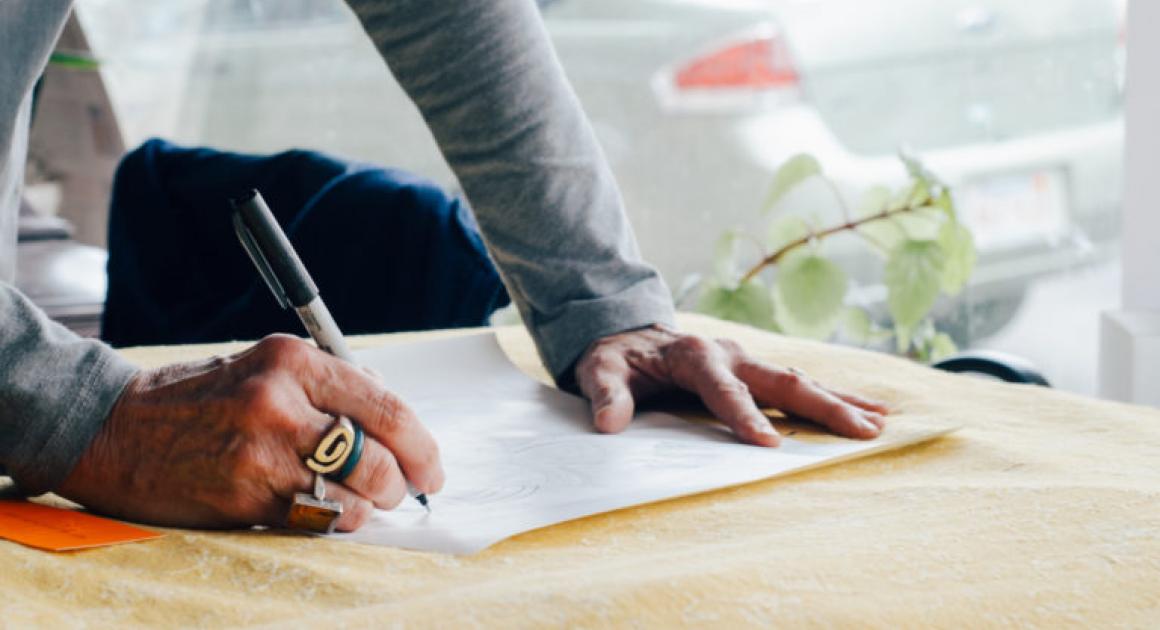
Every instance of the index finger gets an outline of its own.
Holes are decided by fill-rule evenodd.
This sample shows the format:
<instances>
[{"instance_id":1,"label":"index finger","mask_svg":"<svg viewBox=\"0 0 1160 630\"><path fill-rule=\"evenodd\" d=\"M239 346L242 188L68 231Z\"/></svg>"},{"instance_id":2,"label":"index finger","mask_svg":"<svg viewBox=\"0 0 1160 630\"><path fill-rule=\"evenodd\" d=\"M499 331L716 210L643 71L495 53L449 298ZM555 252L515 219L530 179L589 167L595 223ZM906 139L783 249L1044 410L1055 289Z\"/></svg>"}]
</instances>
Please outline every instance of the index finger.
<instances>
[{"instance_id":1,"label":"index finger","mask_svg":"<svg viewBox=\"0 0 1160 630\"><path fill-rule=\"evenodd\" d=\"M790 370L782 370L755 360L742 360L737 367L737 375L751 387L757 400L766 405L812 420L844 436L866 439L877 438L884 424L881 414L860 408L819 386L797 372Z\"/></svg>"},{"instance_id":2,"label":"index finger","mask_svg":"<svg viewBox=\"0 0 1160 630\"><path fill-rule=\"evenodd\" d=\"M672 373L677 384L683 388L695 392L714 415L731 428L740 439L751 444L763 446L777 446L780 442L780 437L767 418L760 412L746 384L736 377L716 352L695 352L689 354L675 368Z\"/></svg>"},{"instance_id":3,"label":"index finger","mask_svg":"<svg viewBox=\"0 0 1160 630\"><path fill-rule=\"evenodd\" d=\"M394 455L408 480L421 491L433 494L443 487L444 477L437 445L433 437L403 400L391 392L361 369L347 362L319 352L319 368L317 378L305 379L303 385L310 400L317 408L333 415L344 415L359 422L366 432L388 448Z\"/></svg>"}]
</instances>

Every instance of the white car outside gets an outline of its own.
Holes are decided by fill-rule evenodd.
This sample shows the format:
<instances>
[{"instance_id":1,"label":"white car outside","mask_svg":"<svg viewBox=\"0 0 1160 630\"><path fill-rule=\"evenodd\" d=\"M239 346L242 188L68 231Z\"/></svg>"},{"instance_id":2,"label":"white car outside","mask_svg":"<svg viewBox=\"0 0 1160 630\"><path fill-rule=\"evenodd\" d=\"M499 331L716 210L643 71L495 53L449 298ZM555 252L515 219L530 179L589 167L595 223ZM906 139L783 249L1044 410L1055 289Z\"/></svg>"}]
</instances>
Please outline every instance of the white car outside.
<instances>
[{"instance_id":1,"label":"white car outside","mask_svg":"<svg viewBox=\"0 0 1160 630\"><path fill-rule=\"evenodd\" d=\"M644 254L676 288L687 275L708 271L716 236L737 226L760 236L764 220L757 212L777 167L794 153L813 153L852 205L871 184L902 184L905 174L894 153L907 146L955 189L959 206L975 232L980 250L979 266L964 300L946 314L960 342L990 333L1009 318L1029 283L1041 275L1098 259L1114 244L1121 195L1122 95L1122 3L1115 0L998 0L956 3L925 0L551 0L541 3L551 37L618 178ZM131 142L153 135L217 148L265 152L300 146L410 169L454 187L454 181L412 105L391 78L340 0L185 0L178 20L173 6L144 9L137 0L80 0L81 14L102 57L115 102L125 110L169 112L140 126L122 116ZM838 216L831 191L819 183L796 190L780 209L830 223ZM859 245L837 239L832 246L860 286L855 298L871 306L883 296ZM155 92L150 77L166 81L167 92Z\"/></svg>"}]
</instances>

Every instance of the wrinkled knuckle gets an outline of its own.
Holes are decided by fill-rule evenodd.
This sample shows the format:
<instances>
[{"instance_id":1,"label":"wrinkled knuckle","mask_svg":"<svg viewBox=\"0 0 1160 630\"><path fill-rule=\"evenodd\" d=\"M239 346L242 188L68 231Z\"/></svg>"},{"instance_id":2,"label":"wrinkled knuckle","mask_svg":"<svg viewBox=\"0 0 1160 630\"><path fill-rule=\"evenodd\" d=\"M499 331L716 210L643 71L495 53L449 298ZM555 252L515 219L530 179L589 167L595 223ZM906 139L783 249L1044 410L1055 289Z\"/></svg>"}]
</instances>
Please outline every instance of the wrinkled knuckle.
<instances>
[{"instance_id":1,"label":"wrinkled knuckle","mask_svg":"<svg viewBox=\"0 0 1160 630\"><path fill-rule=\"evenodd\" d=\"M720 395L732 398L750 398L750 392L748 386L743 382L737 379L733 379L719 382L715 386L715 391Z\"/></svg>"},{"instance_id":2,"label":"wrinkled knuckle","mask_svg":"<svg viewBox=\"0 0 1160 630\"><path fill-rule=\"evenodd\" d=\"M586 354L578 365L578 368L584 371L597 372L610 368L615 362L616 352L606 346L596 345L590 352Z\"/></svg>"},{"instance_id":3,"label":"wrinkled knuckle","mask_svg":"<svg viewBox=\"0 0 1160 630\"><path fill-rule=\"evenodd\" d=\"M698 355L709 354L712 350L712 342L702 337L694 335L686 335L679 338L670 344L671 352L679 356Z\"/></svg>"},{"instance_id":4,"label":"wrinkled knuckle","mask_svg":"<svg viewBox=\"0 0 1160 630\"><path fill-rule=\"evenodd\" d=\"M247 420L265 419L279 407L279 395L278 388L274 380L268 377L257 376L247 379L241 386L241 390L238 397L241 402Z\"/></svg>"},{"instance_id":5,"label":"wrinkled knuckle","mask_svg":"<svg viewBox=\"0 0 1160 630\"><path fill-rule=\"evenodd\" d=\"M594 369L600 371L608 370L616 367L620 360L620 354L611 350L608 350L593 354L590 365Z\"/></svg>"},{"instance_id":6,"label":"wrinkled knuckle","mask_svg":"<svg viewBox=\"0 0 1160 630\"><path fill-rule=\"evenodd\" d=\"M616 390L611 384L604 383L597 386L593 394L595 401L602 402L611 400L614 396Z\"/></svg>"},{"instance_id":7,"label":"wrinkled knuckle","mask_svg":"<svg viewBox=\"0 0 1160 630\"><path fill-rule=\"evenodd\" d=\"M301 365L310 359L313 349L309 344L300 339L292 337L286 337L279 345L276 353L278 363L286 365Z\"/></svg>"},{"instance_id":8,"label":"wrinkled knuckle","mask_svg":"<svg viewBox=\"0 0 1160 630\"><path fill-rule=\"evenodd\" d=\"M745 372L752 373L756 372L760 373L768 367L760 361L744 354L737 357L735 364L735 370L738 374Z\"/></svg>"},{"instance_id":9,"label":"wrinkled knuckle","mask_svg":"<svg viewBox=\"0 0 1160 630\"><path fill-rule=\"evenodd\" d=\"M279 334L269 336L261 341L260 361L266 369L289 369L296 370L312 360L315 348L301 339L292 336Z\"/></svg>"},{"instance_id":10,"label":"wrinkled knuckle","mask_svg":"<svg viewBox=\"0 0 1160 630\"><path fill-rule=\"evenodd\" d=\"M386 391L382 391L374 396L372 403L374 411L376 423L382 430L389 433L397 430L404 423L402 402L397 396Z\"/></svg>"},{"instance_id":11,"label":"wrinkled knuckle","mask_svg":"<svg viewBox=\"0 0 1160 630\"><path fill-rule=\"evenodd\" d=\"M717 344L732 355L739 356L744 354L744 349L737 341L727 338L719 338L715 340Z\"/></svg>"},{"instance_id":12,"label":"wrinkled knuckle","mask_svg":"<svg viewBox=\"0 0 1160 630\"><path fill-rule=\"evenodd\" d=\"M793 371L785 371L780 378L780 386L787 389L800 389L805 383L805 381L801 374Z\"/></svg>"},{"instance_id":13,"label":"wrinkled knuckle","mask_svg":"<svg viewBox=\"0 0 1160 630\"><path fill-rule=\"evenodd\" d=\"M841 419L845 420L856 421L857 413L848 405L840 401L835 400L827 403L826 408L826 413L836 419Z\"/></svg>"},{"instance_id":14,"label":"wrinkled knuckle","mask_svg":"<svg viewBox=\"0 0 1160 630\"><path fill-rule=\"evenodd\" d=\"M259 353L271 355L279 354L294 343L296 339L288 335L280 333L274 333L263 338L257 343L256 348Z\"/></svg>"}]
</instances>

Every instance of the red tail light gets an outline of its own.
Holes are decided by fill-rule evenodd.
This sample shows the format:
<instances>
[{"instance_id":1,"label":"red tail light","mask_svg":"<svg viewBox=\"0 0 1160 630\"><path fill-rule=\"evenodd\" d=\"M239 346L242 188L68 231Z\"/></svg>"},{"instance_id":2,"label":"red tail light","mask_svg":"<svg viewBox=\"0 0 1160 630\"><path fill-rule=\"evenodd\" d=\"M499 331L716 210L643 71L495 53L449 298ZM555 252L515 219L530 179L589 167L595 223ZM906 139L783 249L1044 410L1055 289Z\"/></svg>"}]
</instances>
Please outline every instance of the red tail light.
<instances>
[{"instance_id":1,"label":"red tail light","mask_svg":"<svg viewBox=\"0 0 1160 630\"><path fill-rule=\"evenodd\" d=\"M703 52L659 72L653 83L662 105L669 109L705 111L734 111L740 109L758 109L796 99L800 91L800 76L792 55L782 35L771 25L762 25L711 47Z\"/></svg>"},{"instance_id":2,"label":"red tail light","mask_svg":"<svg viewBox=\"0 0 1160 630\"><path fill-rule=\"evenodd\" d=\"M675 78L676 87L680 89L735 89L740 88L763 89L793 87L797 85L799 77L787 48L781 38L771 34L765 34L751 40L733 43L685 64L677 70Z\"/></svg>"}]
</instances>

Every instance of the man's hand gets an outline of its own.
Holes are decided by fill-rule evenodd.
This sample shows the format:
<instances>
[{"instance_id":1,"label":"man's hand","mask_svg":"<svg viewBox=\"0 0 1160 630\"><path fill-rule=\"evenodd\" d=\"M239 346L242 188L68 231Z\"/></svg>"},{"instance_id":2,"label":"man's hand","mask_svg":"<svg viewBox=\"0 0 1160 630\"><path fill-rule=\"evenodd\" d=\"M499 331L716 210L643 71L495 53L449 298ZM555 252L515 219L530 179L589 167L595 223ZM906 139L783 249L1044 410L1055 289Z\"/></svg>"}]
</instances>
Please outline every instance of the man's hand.
<instances>
[{"instance_id":1,"label":"man's hand","mask_svg":"<svg viewBox=\"0 0 1160 630\"><path fill-rule=\"evenodd\" d=\"M337 529L351 531L368 521L373 507L394 508L406 495L405 475L421 492L436 493L444 482L436 442L405 404L365 372L290 336L271 336L239 355L142 372L128 385L105 424L57 493L98 511L122 518L171 526L212 527L282 525L295 492L311 492L313 475L302 462L334 423L334 416L344 415L360 423L367 435L361 460L342 485L327 481L327 496L345 505Z\"/></svg>"},{"instance_id":2,"label":"man's hand","mask_svg":"<svg viewBox=\"0 0 1160 630\"><path fill-rule=\"evenodd\" d=\"M711 340L658 327L652 327L608 336L593 343L577 363L575 375L581 391L591 402L595 426L599 431L612 433L622 431L631 422L636 402L683 390L696 394L716 417L728 425L741 440L755 445L776 446L781 442L779 435L757 405L768 406L818 423L843 436L864 439L876 437L884 426L885 404L824 387L798 372L762 362L751 357L735 342L728 340Z\"/></svg>"}]
</instances>

